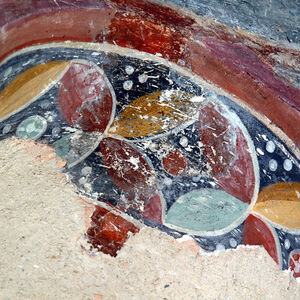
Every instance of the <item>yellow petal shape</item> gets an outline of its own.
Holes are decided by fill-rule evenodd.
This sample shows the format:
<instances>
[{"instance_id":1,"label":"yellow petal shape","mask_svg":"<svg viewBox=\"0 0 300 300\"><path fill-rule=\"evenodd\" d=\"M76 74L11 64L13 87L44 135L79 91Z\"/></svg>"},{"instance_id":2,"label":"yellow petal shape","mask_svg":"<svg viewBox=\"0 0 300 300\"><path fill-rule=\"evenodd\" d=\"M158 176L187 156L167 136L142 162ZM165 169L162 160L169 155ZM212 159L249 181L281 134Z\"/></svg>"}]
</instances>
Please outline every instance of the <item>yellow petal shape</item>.
<instances>
[{"instance_id":1,"label":"yellow petal shape","mask_svg":"<svg viewBox=\"0 0 300 300\"><path fill-rule=\"evenodd\" d=\"M111 133L119 135L128 138L144 137L150 135L158 134L172 129L187 121L192 120L197 112L197 104L190 100L195 96L186 92L175 90L167 90L165 91L160 91L140 97L124 107L113 123L109 131Z\"/></svg>"},{"instance_id":2,"label":"yellow petal shape","mask_svg":"<svg viewBox=\"0 0 300 300\"><path fill-rule=\"evenodd\" d=\"M55 82L57 78L67 66L69 62L57 61L53 61L34 66L20 74L14 79L4 88L0 94L0 120L9 117L13 112L17 112L35 99L39 95L44 92Z\"/></svg>"},{"instance_id":3,"label":"yellow petal shape","mask_svg":"<svg viewBox=\"0 0 300 300\"><path fill-rule=\"evenodd\" d=\"M300 229L300 183L292 182L294 183L286 183L282 182L267 187L259 193L257 201L253 209L256 212L264 216L271 221L281 226L286 227L292 229Z\"/></svg>"}]
</instances>

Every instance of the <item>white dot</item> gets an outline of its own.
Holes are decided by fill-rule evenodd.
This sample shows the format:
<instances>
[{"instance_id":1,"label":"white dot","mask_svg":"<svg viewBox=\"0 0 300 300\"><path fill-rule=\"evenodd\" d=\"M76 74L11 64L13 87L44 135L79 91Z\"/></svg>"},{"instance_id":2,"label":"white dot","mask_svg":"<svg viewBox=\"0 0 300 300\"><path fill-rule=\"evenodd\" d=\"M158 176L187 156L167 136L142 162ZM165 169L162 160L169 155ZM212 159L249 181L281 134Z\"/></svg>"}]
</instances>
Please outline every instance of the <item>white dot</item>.
<instances>
[{"instance_id":1,"label":"white dot","mask_svg":"<svg viewBox=\"0 0 300 300\"><path fill-rule=\"evenodd\" d=\"M142 74L138 76L138 79L140 83L144 83L148 80L148 76L146 74Z\"/></svg>"},{"instance_id":2,"label":"white dot","mask_svg":"<svg viewBox=\"0 0 300 300\"><path fill-rule=\"evenodd\" d=\"M51 102L47 100L42 101L39 105L42 109L46 109L50 107L51 106Z\"/></svg>"},{"instance_id":3,"label":"white dot","mask_svg":"<svg viewBox=\"0 0 300 300\"><path fill-rule=\"evenodd\" d=\"M272 159L269 161L269 169L272 171L276 171L278 166L278 164L276 160Z\"/></svg>"},{"instance_id":4,"label":"white dot","mask_svg":"<svg viewBox=\"0 0 300 300\"><path fill-rule=\"evenodd\" d=\"M152 151L156 151L158 149L158 145L156 143L152 143L149 145L149 149Z\"/></svg>"},{"instance_id":5,"label":"white dot","mask_svg":"<svg viewBox=\"0 0 300 300\"><path fill-rule=\"evenodd\" d=\"M188 138L186 136L182 136L184 137L181 137L179 142L182 147L187 147L188 145Z\"/></svg>"},{"instance_id":6,"label":"white dot","mask_svg":"<svg viewBox=\"0 0 300 300\"><path fill-rule=\"evenodd\" d=\"M275 145L273 141L268 141L266 145L266 149L269 153L273 153L275 149Z\"/></svg>"},{"instance_id":7,"label":"white dot","mask_svg":"<svg viewBox=\"0 0 300 300\"><path fill-rule=\"evenodd\" d=\"M10 132L12 127L10 124L6 124L3 129L2 131L3 135L4 135Z\"/></svg>"},{"instance_id":8,"label":"white dot","mask_svg":"<svg viewBox=\"0 0 300 300\"><path fill-rule=\"evenodd\" d=\"M235 248L237 246L237 242L234 238L230 238L229 243L232 248Z\"/></svg>"},{"instance_id":9,"label":"white dot","mask_svg":"<svg viewBox=\"0 0 300 300\"><path fill-rule=\"evenodd\" d=\"M84 177L81 177L78 182L80 185L84 185L87 181L88 180Z\"/></svg>"},{"instance_id":10,"label":"white dot","mask_svg":"<svg viewBox=\"0 0 300 300\"><path fill-rule=\"evenodd\" d=\"M85 183L84 185L84 189L88 192L90 192L92 189L92 187L90 183Z\"/></svg>"},{"instance_id":11,"label":"white dot","mask_svg":"<svg viewBox=\"0 0 300 300\"><path fill-rule=\"evenodd\" d=\"M129 65L125 67L125 70L128 75L129 75L133 74L134 70L135 69L131 66Z\"/></svg>"},{"instance_id":12,"label":"white dot","mask_svg":"<svg viewBox=\"0 0 300 300\"><path fill-rule=\"evenodd\" d=\"M132 86L133 86L133 82L130 80L128 80L123 83L123 88L126 90L131 90Z\"/></svg>"},{"instance_id":13,"label":"white dot","mask_svg":"<svg viewBox=\"0 0 300 300\"><path fill-rule=\"evenodd\" d=\"M60 127L54 127L52 130L52 137L54 137L58 136L61 130Z\"/></svg>"},{"instance_id":14,"label":"white dot","mask_svg":"<svg viewBox=\"0 0 300 300\"><path fill-rule=\"evenodd\" d=\"M168 186L172 185L172 179L171 179L167 177L164 179L164 184Z\"/></svg>"},{"instance_id":15,"label":"white dot","mask_svg":"<svg viewBox=\"0 0 300 300\"><path fill-rule=\"evenodd\" d=\"M192 176L192 181L195 182L199 182L201 178L201 176L194 176L193 178Z\"/></svg>"},{"instance_id":16,"label":"white dot","mask_svg":"<svg viewBox=\"0 0 300 300\"><path fill-rule=\"evenodd\" d=\"M57 116L56 112L48 111L50 112L47 112L46 111L45 116L49 123L50 122L54 122L56 117L57 117Z\"/></svg>"},{"instance_id":17,"label":"white dot","mask_svg":"<svg viewBox=\"0 0 300 300\"><path fill-rule=\"evenodd\" d=\"M225 250L225 246L223 244L219 243L216 245L216 250Z\"/></svg>"},{"instance_id":18,"label":"white dot","mask_svg":"<svg viewBox=\"0 0 300 300\"><path fill-rule=\"evenodd\" d=\"M292 169L293 165L291 161L292 160L286 159L285 158L284 165L283 163L284 168L286 171L290 171Z\"/></svg>"},{"instance_id":19,"label":"white dot","mask_svg":"<svg viewBox=\"0 0 300 300\"><path fill-rule=\"evenodd\" d=\"M91 174L92 172L92 168L87 166L83 168L82 167L81 173L83 176L87 176Z\"/></svg>"},{"instance_id":20,"label":"white dot","mask_svg":"<svg viewBox=\"0 0 300 300\"><path fill-rule=\"evenodd\" d=\"M285 249L288 250L290 247L290 240L289 239L285 239L284 244Z\"/></svg>"}]
</instances>

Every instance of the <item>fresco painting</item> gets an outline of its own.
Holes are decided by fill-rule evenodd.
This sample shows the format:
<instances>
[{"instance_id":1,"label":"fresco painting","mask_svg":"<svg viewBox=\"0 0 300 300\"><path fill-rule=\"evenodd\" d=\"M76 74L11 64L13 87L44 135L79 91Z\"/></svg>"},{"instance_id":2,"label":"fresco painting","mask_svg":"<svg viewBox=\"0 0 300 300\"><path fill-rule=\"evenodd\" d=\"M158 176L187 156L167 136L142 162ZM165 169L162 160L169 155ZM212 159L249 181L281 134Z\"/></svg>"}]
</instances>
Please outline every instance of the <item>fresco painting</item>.
<instances>
[{"instance_id":1,"label":"fresco painting","mask_svg":"<svg viewBox=\"0 0 300 300\"><path fill-rule=\"evenodd\" d=\"M0 13L1 26L0 39L0 140L15 137L49 145L65 163L63 170L80 195L90 198L98 206L91 217L91 225L86 234L91 246L115 257L130 234L140 231L126 216L130 216L149 226L155 227L177 238L189 234L206 251L235 248L241 245L262 245L282 269L290 269L295 277L300 277L300 166L299 161L300 95L298 82L294 79L300 59L299 48L272 41L264 37L225 25L198 15L192 0L184 9L176 9L175 3L130 0L126 1L23 1L20 7L17 1L2 1Z\"/></svg>"}]
</instances>

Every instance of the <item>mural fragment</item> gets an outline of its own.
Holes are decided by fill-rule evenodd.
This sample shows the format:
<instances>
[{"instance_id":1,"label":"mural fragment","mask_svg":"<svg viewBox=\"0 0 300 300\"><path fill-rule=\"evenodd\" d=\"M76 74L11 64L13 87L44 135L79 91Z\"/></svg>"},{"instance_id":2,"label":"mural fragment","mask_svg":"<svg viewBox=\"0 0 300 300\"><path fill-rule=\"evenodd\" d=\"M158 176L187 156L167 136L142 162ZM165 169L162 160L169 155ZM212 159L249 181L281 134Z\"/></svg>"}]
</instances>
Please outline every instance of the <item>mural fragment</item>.
<instances>
[{"instance_id":1,"label":"mural fragment","mask_svg":"<svg viewBox=\"0 0 300 300\"><path fill-rule=\"evenodd\" d=\"M26 1L17 9L17 1L1 1L0 8L0 141L13 136L50 145L66 163L64 170L79 193L97 201L99 206L91 217L92 222L86 236L91 246L115 257L129 235L138 232L138 228L126 219L126 214L176 237L189 233L204 250L211 251L236 247L241 244L263 246L282 269L290 269L295 277L299 277L300 219L300 165L299 161L300 95L296 68L300 59L300 50L210 20L175 9L167 3L144 0L114 1L76 1L76 7L65 1ZM185 7L199 14L200 6L185 2Z\"/></svg>"}]
</instances>

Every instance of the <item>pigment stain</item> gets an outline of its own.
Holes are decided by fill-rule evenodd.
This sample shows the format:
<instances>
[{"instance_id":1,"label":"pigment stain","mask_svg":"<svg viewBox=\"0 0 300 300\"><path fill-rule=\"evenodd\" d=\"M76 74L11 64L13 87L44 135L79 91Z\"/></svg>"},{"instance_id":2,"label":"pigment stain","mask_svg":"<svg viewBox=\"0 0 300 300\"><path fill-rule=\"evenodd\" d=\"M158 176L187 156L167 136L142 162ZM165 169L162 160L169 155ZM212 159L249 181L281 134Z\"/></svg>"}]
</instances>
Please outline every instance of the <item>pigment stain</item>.
<instances>
[{"instance_id":1,"label":"pigment stain","mask_svg":"<svg viewBox=\"0 0 300 300\"><path fill-rule=\"evenodd\" d=\"M87 231L86 235L90 244L95 248L103 253L108 254L115 257L117 253L122 247L128 238L130 234L136 234L139 230L135 225L120 216L115 214L111 212L106 209L97 206L91 218L91 225Z\"/></svg>"}]
</instances>

